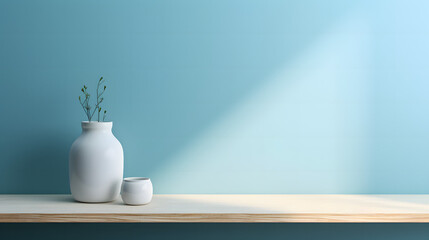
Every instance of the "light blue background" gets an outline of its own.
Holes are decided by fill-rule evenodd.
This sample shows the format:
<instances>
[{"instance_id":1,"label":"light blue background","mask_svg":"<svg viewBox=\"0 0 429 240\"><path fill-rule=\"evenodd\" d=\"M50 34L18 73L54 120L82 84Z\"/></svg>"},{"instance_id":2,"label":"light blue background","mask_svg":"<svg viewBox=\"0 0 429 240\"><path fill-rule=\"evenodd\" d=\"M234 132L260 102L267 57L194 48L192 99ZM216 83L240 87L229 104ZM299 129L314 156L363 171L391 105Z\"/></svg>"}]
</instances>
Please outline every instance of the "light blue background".
<instances>
[{"instance_id":1,"label":"light blue background","mask_svg":"<svg viewBox=\"0 0 429 240\"><path fill-rule=\"evenodd\" d=\"M125 176L147 176L152 178L156 193L429 193L429 14L429 1L237 1L165 1L20 1L13 1L0 1L0 78L1 84L0 193L68 193L68 150L73 141L80 133L80 121L84 120L84 114L77 100L81 86L86 83L93 92L97 80L102 74L107 82L105 106L109 112L108 119L114 121L114 133L123 145L125 152Z\"/></svg>"}]
</instances>

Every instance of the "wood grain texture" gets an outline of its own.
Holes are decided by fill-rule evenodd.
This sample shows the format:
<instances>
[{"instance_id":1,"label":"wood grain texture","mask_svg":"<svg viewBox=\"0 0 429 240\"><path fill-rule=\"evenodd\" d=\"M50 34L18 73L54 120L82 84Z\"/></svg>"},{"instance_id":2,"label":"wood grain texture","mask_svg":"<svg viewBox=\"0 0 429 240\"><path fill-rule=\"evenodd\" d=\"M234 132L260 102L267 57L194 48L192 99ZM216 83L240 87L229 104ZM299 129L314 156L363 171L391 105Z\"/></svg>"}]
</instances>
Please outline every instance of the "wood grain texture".
<instances>
[{"instance_id":1,"label":"wood grain texture","mask_svg":"<svg viewBox=\"0 0 429 240\"><path fill-rule=\"evenodd\" d=\"M12 222L16 223L27 222L145 222L177 222L213 222L233 223L272 222L333 223L344 223L348 222L363 223L391 222L414 223L429 222L429 195L155 195L151 204L143 206L126 206L119 200L111 203L93 204L80 203L73 201L69 195L0 195L0 222Z\"/></svg>"},{"instance_id":2,"label":"wood grain texture","mask_svg":"<svg viewBox=\"0 0 429 240\"><path fill-rule=\"evenodd\" d=\"M98 223L102 222L107 223L429 223L429 214L336 214L242 214L232 213L230 214L0 214L0 223L87 223Z\"/></svg>"}]
</instances>

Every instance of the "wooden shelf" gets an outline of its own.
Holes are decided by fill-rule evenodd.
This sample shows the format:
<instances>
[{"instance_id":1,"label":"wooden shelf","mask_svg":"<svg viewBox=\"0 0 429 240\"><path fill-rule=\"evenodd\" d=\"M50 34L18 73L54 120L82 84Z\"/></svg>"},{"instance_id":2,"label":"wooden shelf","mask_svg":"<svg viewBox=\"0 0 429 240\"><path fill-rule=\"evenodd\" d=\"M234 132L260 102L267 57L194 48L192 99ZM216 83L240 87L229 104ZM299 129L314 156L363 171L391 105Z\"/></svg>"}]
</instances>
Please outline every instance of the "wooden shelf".
<instances>
[{"instance_id":1,"label":"wooden shelf","mask_svg":"<svg viewBox=\"0 0 429 240\"><path fill-rule=\"evenodd\" d=\"M429 195L193 195L155 195L151 204L140 206L125 206L119 198L116 202L97 204L88 204L75 202L70 195L0 195L0 222L160 222L244 222L311 222L315 223L376 222L429 222Z\"/></svg>"}]
</instances>

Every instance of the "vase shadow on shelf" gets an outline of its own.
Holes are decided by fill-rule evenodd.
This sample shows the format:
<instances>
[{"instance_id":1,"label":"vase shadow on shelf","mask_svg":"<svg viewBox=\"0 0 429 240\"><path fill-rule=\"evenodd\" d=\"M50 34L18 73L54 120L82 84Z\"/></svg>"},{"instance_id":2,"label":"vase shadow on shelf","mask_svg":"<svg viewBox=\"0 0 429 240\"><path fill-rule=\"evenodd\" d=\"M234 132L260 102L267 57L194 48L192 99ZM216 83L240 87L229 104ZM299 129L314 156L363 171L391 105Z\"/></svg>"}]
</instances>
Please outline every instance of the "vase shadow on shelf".
<instances>
[{"instance_id":1,"label":"vase shadow on shelf","mask_svg":"<svg viewBox=\"0 0 429 240\"><path fill-rule=\"evenodd\" d=\"M16 147L15 152L14 163L10 169L12 181L6 184L8 191L3 193L14 194L60 194L69 193L68 165L69 149L73 140L73 136L66 136L59 134L54 135L43 135L21 138L22 139L38 139L38 141L22 142L11 146L25 146L21 148Z\"/></svg>"}]
</instances>

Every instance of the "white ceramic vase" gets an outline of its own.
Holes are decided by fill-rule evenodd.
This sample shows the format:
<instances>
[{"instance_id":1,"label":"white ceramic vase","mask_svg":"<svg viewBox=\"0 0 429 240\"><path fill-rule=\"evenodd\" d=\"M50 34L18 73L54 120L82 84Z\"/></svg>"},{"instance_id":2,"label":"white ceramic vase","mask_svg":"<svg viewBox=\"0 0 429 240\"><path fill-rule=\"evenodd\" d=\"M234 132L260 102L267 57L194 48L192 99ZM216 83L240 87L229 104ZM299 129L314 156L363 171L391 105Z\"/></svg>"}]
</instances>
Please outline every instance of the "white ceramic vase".
<instances>
[{"instance_id":1,"label":"white ceramic vase","mask_svg":"<svg viewBox=\"0 0 429 240\"><path fill-rule=\"evenodd\" d=\"M92 122L84 121L82 124L82 133L73 143L70 151L69 168L70 187L73 198L78 201L83 202L109 202L114 200L119 196L123 175L123 149L120 143L112 133L112 122Z\"/></svg>"}]
</instances>

